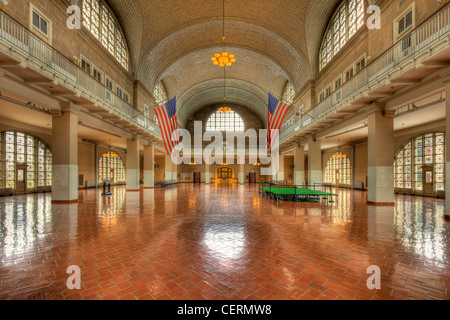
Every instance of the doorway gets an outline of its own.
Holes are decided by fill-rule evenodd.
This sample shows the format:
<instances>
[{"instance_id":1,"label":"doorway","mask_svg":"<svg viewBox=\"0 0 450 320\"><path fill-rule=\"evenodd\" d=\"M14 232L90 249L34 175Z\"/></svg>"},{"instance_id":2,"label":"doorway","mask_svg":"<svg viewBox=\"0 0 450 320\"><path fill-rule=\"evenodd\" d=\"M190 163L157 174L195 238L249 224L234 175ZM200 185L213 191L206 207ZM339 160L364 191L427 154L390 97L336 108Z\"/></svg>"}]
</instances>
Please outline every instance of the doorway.
<instances>
[{"instance_id":1,"label":"doorway","mask_svg":"<svg viewBox=\"0 0 450 320\"><path fill-rule=\"evenodd\" d=\"M423 188L424 196L430 196L430 197L434 196L434 186L433 171L433 167L431 166L423 166L423 180L424 178Z\"/></svg>"},{"instance_id":2,"label":"doorway","mask_svg":"<svg viewBox=\"0 0 450 320\"><path fill-rule=\"evenodd\" d=\"M199 172L194 172L193 181L195 183L199 183L197 184L201 183L201 173Z\"/></svg>"},{"instance_id":3,"label":"doorway","mask_svg":"<svg viewBox=\"0 0 450 320\"><path fill-rule=\"evenodd\" d=\"M255 184L256 182L256 172L249 172L249 183L251 184Z\"/></svg>"},{"instance_id":4,"label":"doorway","mask_svg":"<svg viewBox=\"0 0 450 320\"><path fill-rule=\"evenodd\" d=\"M219 168L217 172L217 176L218 178L223 180L227 180L232 178L232 170L231 168L227 168L223 167L225 168Z\"/></svg>"},{"instance_id":5,"label":"doorway","mask_svg":"<svg viewBox=\"0 0 450 320\"><path fill-rule=\"evenodd\" d=\"M26 179L27 173L27 165L25 164L21 164L16 166L16 184L15 182L16 188L15 193L18 194L25 194L27 190L26 189L27 183Z\"/></svg>"},{"instance_id":6,"label":"doorway","mask_svg":"<svg viewBox=\"0 0 450 320\"><path fill-rule=\"evenodd\" d=\"M340 175L339 170L336 170L335 173L335 186L339 187L340 179Z\"/></svg>"}]
</instances>

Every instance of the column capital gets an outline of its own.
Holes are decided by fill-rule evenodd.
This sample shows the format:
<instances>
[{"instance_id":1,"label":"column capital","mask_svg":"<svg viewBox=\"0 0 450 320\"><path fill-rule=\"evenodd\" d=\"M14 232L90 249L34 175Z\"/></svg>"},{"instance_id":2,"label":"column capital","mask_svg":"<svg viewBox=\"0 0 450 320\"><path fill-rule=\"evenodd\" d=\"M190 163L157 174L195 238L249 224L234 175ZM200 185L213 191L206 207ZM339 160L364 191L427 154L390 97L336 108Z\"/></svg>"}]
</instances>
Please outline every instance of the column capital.
<instances>
[{"instance_id":1,"label":"column capital","mask_svg":"<svg viewBox=\"0 0 450 320\"><path fill-rule=\"evenodd\" d=\"M316 135L310 134L308 134L307 137L308 142L316 142Z\"/></svg>"},{"instance_id":2,"label":"column capital","mask_svg":"<svg viewBox=\"0 0 450 320\"><path fill-rule=\"evenodd\" d=\"M379 112L382 113L386 110L385 109L386 104L384 103L375 102L371 104L366 106L364 109L367 115L371 115L371 114Z\"/></svg>"},{"instance_id":3,"label":"column capital","mask_svg":"<svg viewBox=\"0 0 450 320\"><path fill-rule=\"evenodd\" d=\"M295 141L297 142L293 142L292 145L294 148L302 148L302 145L300 141Z\"/></svg>"},{"instance_id":4,"label":"column capital","mask_svg":"<svg viewBox=\"0 0 450 320\"><path fill-rule=\"evenodd\" d=\"M61 109L60 113L63 112L70 112L75 114L79 114L81 108L80 107L80 106L73 104L75 103L69 102L62 102L60 103Z\"/></svg>"}]
</instances>

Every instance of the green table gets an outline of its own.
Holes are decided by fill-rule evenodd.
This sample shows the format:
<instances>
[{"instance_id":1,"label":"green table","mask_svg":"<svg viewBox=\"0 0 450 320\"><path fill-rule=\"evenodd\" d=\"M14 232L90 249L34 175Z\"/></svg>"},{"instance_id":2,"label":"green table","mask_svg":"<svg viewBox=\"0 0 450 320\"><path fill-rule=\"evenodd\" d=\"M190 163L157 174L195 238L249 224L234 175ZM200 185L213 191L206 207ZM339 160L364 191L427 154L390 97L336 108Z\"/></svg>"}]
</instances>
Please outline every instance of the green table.
<instances>
[{"instance_id":1,"label":"green table","mask_svg":"<svg viewBox=\"0 0 450 320\"><path fill-rule=\"evenodd\" d=\"M339 195L331 193L315 190L299 188L295 187L260 187L260 190L264 193L269 197L273 197L278 200L282 200L286 198L289 198L295 201L299 201L303 200L310 201L320 201L321 198L329 201L333 201L333 197L337 197Z\"/></svg>"}]
</instances>

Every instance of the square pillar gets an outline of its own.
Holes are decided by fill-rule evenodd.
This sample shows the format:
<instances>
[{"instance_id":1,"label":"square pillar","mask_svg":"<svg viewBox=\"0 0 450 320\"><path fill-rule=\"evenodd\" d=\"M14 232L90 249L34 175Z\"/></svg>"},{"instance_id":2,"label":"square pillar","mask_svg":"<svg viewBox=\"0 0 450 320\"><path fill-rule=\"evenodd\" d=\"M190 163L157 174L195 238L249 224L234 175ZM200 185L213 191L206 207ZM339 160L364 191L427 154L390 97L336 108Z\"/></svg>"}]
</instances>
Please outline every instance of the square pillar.
<instances>
[{"instance_id":1,"label":"square pillar","mask_svg":"<svg viewBox=\"0 0 450 320\"><path fill-rule=\"evenodd\" d=\"M368 112L368 195L367 200L369 205L382 206L394 206L394 170L393 166L394 160L394 112L388 112L384 111L384 105L376 103L368 107Z\"/></svg>"},{"instance_id":2,"label":"square pillar","mask_svg":"<svg viewBox=\"0 0 450 320\"><path fill-rule=\"evenodd\" d=\"M304 185L305 181L305 156L304 147L302 146L297 146L297 144L294 148L294 185Z\"/></svg>"},{"instance_id":3,"label":"square pillar","mask_svg":"<svg viewBox=\"0 0 450 320\"><path fill-rule=\"evenodd\" d=\"M62 113L54 114L52 118L52 158L53 162L52 169L53 180L52 185L52 202L65 204L78 203L78 187L79 182L78 171L78 109L69 103L62 103Z\"/></svg>"},{"instance_id":4,"label":"square pillar","mask_svg":"<svg viewBox=\"0 0 450 320\"><path fill-rule=\"evenodd\" d=\"M321 142L320 140L316 140L315 137L310 137L308 143L308 184L311 185L317 183L321 184L323 180L322 179L322 161Z\"/></svg>"},{"instance_id":5,"label":"square pillar","mask_svg":"<svg viewBox=\"0 0 450 320\"><path fill-rule=\"evenodd\" d=\"M172 163L171 155L165 155L165 169L164 178L166 181L175 180L176 178L177 173L173 171L175 166L173 162Z\"/></svg>"},{"instance_id":6,"label":"square pillar","mask_svg":"<svg viewBox=\"0 0 450 320\"><path fill-rule=\"evenodd\" d=\"M238 181L241 185L244 184L245 180L245 166L243 164L239 164L238 167Z\"/></svg>"},{"instance_id":7,"label":"square pillar","mask_svg":"<svg viewBox=\"0 0 450 320\"><path fill-rule=\"evenodd\" d=\"M206 164L205 165L205 184L210 184L210 165Z\"/></svg>"},{"instance_id":8,"label":"square pillar","mask_svg":"<svg viewBox=\"0 0 450 320\"><path fill-rule=\"evenodd\" d=\"M445 145L445 213L444 217L448 220L450 220L450 81L445 83L446 93L446 122Z\"/></svg>"},{"instance_id":9,"label":"square pillar","mask_svg":"<svg viewBox=\"0 0 450 320\"><path fill-rule=\"evenodd\" d=\"M127 153L126 176L126 187L127 191L139 191L140 189L140 144L138 138L135 138L127 140Z\"/></svg>"},{"instance_id":10,"label":"square pillar","mask_svg":"<svg viewBox=\"0 0 450 320\"><path fill-rule=\"evenodd\" d=\"M154 148L153 144L148 145L150 146L144 146L144 169L143 167L144 173L144 188L154 188Z\"/></svg>"}]
</instances>

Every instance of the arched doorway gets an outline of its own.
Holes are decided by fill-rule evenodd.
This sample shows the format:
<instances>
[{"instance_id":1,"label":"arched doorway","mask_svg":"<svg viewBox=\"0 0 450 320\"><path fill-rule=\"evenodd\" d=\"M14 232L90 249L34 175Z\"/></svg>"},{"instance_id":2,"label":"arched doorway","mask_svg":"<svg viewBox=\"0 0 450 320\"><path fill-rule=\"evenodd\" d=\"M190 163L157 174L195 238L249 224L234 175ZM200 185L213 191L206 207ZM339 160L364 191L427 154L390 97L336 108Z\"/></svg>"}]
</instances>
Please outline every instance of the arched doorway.
<instances>
[{"instance_id":1,"label":"arched doorway","mask_svg":"<svg viewBox=\"0 0 450 320\"><path fill-rule=\"evenodd\" d=\"M352 177L351 162L348 156L345 153L339 152L332 155L328 161L325 172L325 180L324 178L325 183L330 184L337 187L350 187L351 185Z\"/></svg>"},{"instance_id":2,"label":"arched doorway","mask_svg":"<svg viewBox=\"0 0 450 320\"><path fill-rule=\"evenodd\" d=\"M99 158L98 173L98 181L100 185L103 183L103 180L110 180L113 184L118 185L125 184L126 180L125 174L125 170L122 159L116 153L112 152L106 152Z\"/></svg>"},{"instance_id":3,"label":"arched doorway","mask_svg":"<svg viewBox=\"0 0 450 320\"><path fill-rule=\"evenodd\" d=\"M395 189L397 193L413 194L427 196L435 196L444 197L445 187L445 133L430 133L416 137L405 142L395 155L394 164Z\"/></svg>"},{"instance_id":4,"label":"arched doorway","mask_svg":"<svg viewBox=\"0 0 450 320\"><path fill-rule=\"evenodd\" d=\"M49 148L43 141L36 137L21 132L7 131L0 133L0 188L11 189L14 193L19 194L34 192L50 191L52 183L52 154Z\"/></svg>"},{"instance_id":5,"label":"arched doorway","mask_svg":"<svg viewBox=\"0 0 450 320\"><path fill-rule=\"evenodd\" d=\"M229 180L233 178L233 172L232 168L226 167L222 167L217 170L217 178L220 180Z\"/></svg>"}]
</instances>

